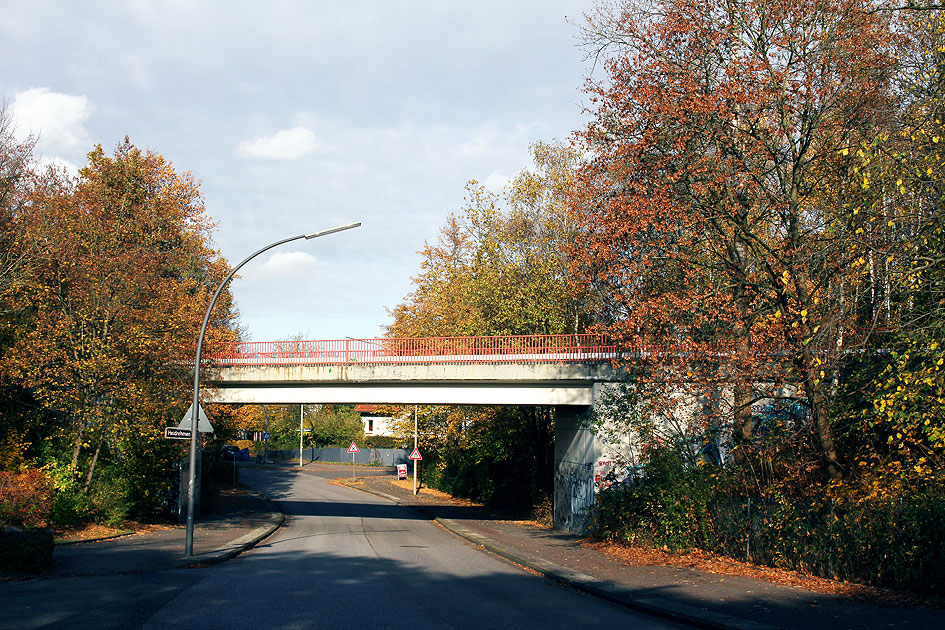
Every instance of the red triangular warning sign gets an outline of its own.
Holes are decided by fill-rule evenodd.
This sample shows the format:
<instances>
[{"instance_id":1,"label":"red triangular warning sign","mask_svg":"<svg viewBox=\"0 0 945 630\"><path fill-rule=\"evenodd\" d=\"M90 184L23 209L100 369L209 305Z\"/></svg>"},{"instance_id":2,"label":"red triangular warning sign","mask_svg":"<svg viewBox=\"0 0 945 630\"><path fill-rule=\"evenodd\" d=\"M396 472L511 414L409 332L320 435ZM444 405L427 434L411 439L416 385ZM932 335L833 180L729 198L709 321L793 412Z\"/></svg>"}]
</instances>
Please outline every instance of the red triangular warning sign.
<instances>
[{"instance_id":1,"label":"red triangular warning sign","mask_svg":"<svg viewBox=\"0 0 945 630\"><path fill-rule=\"evenodd\" d=\"M347 452L350 453L358 453L359 449L355 442L353 441L349 447Z\"/></svg>"},{"instance_id":2,"label":"red triangular warning sign","mask_svg":"<svg viewBox=\"0 0 945 630\"><path fill-rule=\"evenodd\" d=\"M422 458L418 448L415 448L408 458L410 460L422 460Z\"/></svg>"}]
</instances>

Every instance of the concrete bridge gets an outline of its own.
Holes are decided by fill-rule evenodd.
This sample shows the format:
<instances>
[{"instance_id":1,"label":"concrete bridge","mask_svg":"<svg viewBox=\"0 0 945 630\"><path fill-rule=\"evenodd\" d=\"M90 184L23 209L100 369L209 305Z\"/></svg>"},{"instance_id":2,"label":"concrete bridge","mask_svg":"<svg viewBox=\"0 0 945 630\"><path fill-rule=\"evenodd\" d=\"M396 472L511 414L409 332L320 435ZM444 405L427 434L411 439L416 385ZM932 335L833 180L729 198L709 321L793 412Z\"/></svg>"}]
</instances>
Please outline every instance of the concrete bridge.
<instances>
[{"instance_id":1,"label":"concrete bridge","mask_svg":"<svg viewBox=\"0 0 945 630\"><path fill-rule=\"evenodd\" d=\"M239 343L229 353L208 357L214 364L207 390L211 402L248 404L341 403L499 405L542 405L556 408L555 460L555 526L572 531L584 531L589 507L594 503L595 483L603 446L579 421L580 415L593 405L601 388L621 377L611 363L619 356L618 348L598 335L547 335L541 336L424 338L402 339L391 338Z\"/></svg>"}]
</instances>

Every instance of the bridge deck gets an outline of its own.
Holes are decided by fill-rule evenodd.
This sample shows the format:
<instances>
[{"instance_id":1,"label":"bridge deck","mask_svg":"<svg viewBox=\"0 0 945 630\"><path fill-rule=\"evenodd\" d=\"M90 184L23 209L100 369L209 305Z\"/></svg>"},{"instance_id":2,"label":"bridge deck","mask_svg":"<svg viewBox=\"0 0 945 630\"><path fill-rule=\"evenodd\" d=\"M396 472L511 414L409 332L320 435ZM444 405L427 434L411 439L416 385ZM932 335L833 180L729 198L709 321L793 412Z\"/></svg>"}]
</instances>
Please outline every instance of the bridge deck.
<instances>
[{"instance_id":1,"label":"bridge deck","mask_svg":"<svg viewBox=\"0 0 945 630\"><path fill-rule=\"evenodd\" d=\"M365 403L590 405L595 383L612 382L618 378L611 361L619 356L615 347L592 335L561 335L557 336L400 339L358 339L280 342L250 342L239 344L227 354L209 357L215 364L209 383L210 396L217 402L244 403L352 402Z\"/></svg>"}]
</instances>

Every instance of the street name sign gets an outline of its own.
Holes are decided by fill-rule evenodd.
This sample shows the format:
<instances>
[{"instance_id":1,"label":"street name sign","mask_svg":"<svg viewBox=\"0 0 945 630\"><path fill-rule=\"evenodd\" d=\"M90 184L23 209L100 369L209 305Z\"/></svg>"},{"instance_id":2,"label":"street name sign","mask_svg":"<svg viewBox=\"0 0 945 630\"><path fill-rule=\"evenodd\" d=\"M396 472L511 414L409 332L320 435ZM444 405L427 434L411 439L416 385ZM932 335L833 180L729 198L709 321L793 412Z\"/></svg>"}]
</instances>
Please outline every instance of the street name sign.
<instances>
[{"instance_id":1,"label":"street name sign","mask_svg":"<svg viewBox=\"0 0 945 630\"><path fill-rule=\"evenodd\" d=\"M191 437L191 429L184 429L173 427L165 427L165 438L170 439L185 439L189 440Z\"/></svg>"}]
</instances>

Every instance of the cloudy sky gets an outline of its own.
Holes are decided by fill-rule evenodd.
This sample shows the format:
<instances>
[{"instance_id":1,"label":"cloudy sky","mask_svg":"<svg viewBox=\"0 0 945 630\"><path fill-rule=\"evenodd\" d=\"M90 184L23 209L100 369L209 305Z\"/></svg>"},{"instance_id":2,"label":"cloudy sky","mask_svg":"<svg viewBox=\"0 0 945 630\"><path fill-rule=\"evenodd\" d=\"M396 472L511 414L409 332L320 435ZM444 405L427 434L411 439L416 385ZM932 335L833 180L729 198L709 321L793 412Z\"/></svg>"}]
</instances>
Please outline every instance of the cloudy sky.
<instances>
[{"instance_id":1,"label":"cloudy sky","mask_svg":"<svg viewBox=\"0 0 945 630\"><path fill-rule=\"evenodd\" d=\"M282 247L250 263L233 285L243 326L252 340L273 340L301 334L316 339L378 336L388 319L385 307L394 307L410 290L424 242L434 240L448 213L462 207L465 181L475 179L497 188L528 163L530 142L566 138L583 123L581 86L589 67L576 45L577 27L592 0L394 0L302 1L95 0L76 1L4 1L0 35L0 93L20 132L39 133L38 158L80 166L95 143L110 151L127 135L135 145L161 153L180 171L191 171L200 182L208 213L216 221L215 244L232 264L276 239L360 220L363 228Z\"/></svg>"}]
</instances>

